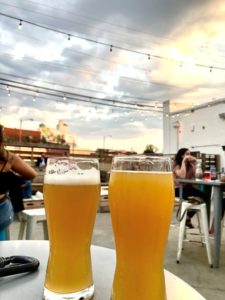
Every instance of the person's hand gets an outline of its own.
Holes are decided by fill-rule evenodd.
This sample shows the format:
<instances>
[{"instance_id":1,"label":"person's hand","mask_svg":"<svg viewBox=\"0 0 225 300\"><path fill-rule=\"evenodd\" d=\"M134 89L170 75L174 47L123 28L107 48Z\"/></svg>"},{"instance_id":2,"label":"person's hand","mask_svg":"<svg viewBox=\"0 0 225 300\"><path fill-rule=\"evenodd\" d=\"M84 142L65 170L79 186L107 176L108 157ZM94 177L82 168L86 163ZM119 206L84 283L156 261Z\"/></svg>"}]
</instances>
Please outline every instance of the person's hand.
<instances>
[{"instance_id":1,"label":"person's hand","mask_svg":"<svg viewBox=\"0 0 225 300\"><path fill-rule=\"evenodd\" d=\"M184 162L195 163L196 162L196 158L193 156L189 154L188 154L184 156Z\"/></svg>"},{"instance_id":2,"label":"person's hand","mask_svg":"<svg viewBox=\"0 0 225 300\"><path fill-rule=\"evenodd\" d=\"M196 158L195 157L190 155L189 158L189 162L196 162Z\"/></svg>"}]
</instances>

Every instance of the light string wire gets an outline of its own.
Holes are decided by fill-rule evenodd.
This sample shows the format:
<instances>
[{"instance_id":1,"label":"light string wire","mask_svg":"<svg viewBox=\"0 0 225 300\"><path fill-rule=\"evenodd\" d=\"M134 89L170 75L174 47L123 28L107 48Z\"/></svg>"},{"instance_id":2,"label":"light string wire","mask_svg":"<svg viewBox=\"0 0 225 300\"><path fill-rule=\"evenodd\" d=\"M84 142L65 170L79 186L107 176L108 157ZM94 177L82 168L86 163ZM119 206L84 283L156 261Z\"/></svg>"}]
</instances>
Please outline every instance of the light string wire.
<instances>
[{"instance_id":1,"label":"light string wire","mask_svg":"<svg viewBox=\"0 0 225 300\"><path fill-rule=\"evenodd\" d=\"M64 88L74 89L89 92L94 93L109 94L113 94L108 92L98 90L94 90L90 89L77 87L73 86L67 85L62 84L44 80L40 80L37 78L30 78L13 74L8 73L0 72L0 74L4 76L11 77L19 79L22 79L33 82L33 81L37 81L37 80L45 84L57 86ZM157 103L162 100L158 99L151 99L144 97L140 96L124 95L119 95L119 97L124 98L128 98L138 100L148 101L157 102ZM3 79L6 80L11 81L13 80L7 79ZM114 95L115 96L116 96L115 92Z\"/></svg>"},{"instance_id":2,"label":"light string wire","mask_svg":"<svg viewBox=\"0 0 225 300\"><path fill-rule=\"evenodd\" d=\"M67 100L83 102L99 105L132 110L147 112L147 111L152 112L152 111L161 113L163 109L154 106L131 103L123 102L118 100L108 99L102 99L97 97L93 97L85 95L68 92L64 91L64 92L54 89L33 85L21 83L14 81L9 81L5 79L0 78L1 82L0 81L0 85L5 86L9 96L11 95L10 91L12 92L11 88L13 88L40 94L40 93L45 95L52 96ZM37 99L36 94L35 97Z\"/></svg>"},{"instance_id":3,"label":"light string wire","mask_svg":"<svg viewBox=\"0 0 225 300\"><path fill-rule=\"evenodd\" d=\"M122 108L123 110L116 106L117 107L113 107L109 113L113 114L116 113L120 115L120 116L124 116L124 114L132 114L137 112L136 110L132 110L132 113L129 108L123 107ZM78 106L82 105L81 104L77 104L77 108L79 111L79 113L82 113L83 109L88 109L92 108L93 109L100 114L101 112L97 106L93 103L89 103L83 102L82 103L83 106L79 108ZM37 101L41 100L43 101L47 101L59 103L66 105L70 104L61 99L60 100L56 100L51 98L49 98L39 95L38 98L36 98ZM140 116L146 120L150 117L149 114L147 117L146 113L149 113L149 111L143 111L142 109ZM22 95L33 96L29 94L24 94L24 92L13 90L13 94L17 94ZM8 108L4 106L0 106L0 112L7 109ZM0 86L0 91L5 91L5 88L1 87L1 84ZM114 116L113 118L118 120L118 116ZM156 115L151 115L151 118L152 117L156 117ZM73 100L76 101L80 102L79 100ZM72 113L75 113L75 111L72 111ZM146 114L144 116L143 113L145 113ZM1 92L0 94L1 96Z\"/></svg>"},{"instance_id":4,"label":"light string wire","mask_svg":"<svg viewBox=\"0 0 225 300\"><path fill-rule=\"evenodd\" d=\"M40 24L27 20L16 17L0 12L0 15L11 19L19 21L20 28L23 22L46 30L58 33L64 35L66 35L69 41L72 37L73 37L93 43L109 47L111 52L115 49L116 49L145 56L146 56L149 61L152 58L154 58L166 60L178 62L180 63L180 60L178 60L163 56L159 55L155 55L148 53L135 50L111 44L99 41L89 38L81 37L77 35L73 34L57 29L44 25ZM196 63L197 64L191 64L198 67L206 68L210 70L211 73L213 69L216 70L225 70L225 68L212 65L208 65ZM185 64L185 61L182 61L182 65Z\"/></svg>"}]
</instances>

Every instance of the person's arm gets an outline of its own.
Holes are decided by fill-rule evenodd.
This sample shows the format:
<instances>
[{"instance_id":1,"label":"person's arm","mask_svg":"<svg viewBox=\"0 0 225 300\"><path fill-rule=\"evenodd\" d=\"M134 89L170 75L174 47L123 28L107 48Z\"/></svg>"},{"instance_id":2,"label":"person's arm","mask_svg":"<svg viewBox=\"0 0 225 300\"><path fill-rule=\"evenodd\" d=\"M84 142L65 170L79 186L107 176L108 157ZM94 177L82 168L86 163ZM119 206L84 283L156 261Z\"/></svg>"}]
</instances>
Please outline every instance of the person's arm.
<instances>
[{"instance_id":1,"label":"person's arm","mask_svg":"<svg viewBox=\"0 0 225 300\"><path fill-rule=\"evenodd\" d=\"M183 180L186 176L187 168L186 170L186 165L187 157L184 157L182 161L182 162L181 166L177 165L174 168L174 172L177 178L183 178Z\"/></svg>"},{"instance_id":2,"label":"person's arm","mask_svg":"<svg viewBox=\"0 0 225 300\"><path fill-rule=\"evenodd\" d=\"M36 175L36 171L25 162L18 156L14 154L10 154L12 155L11 160L11 167L14 172L18 174L22 177L26 179L33 179Z\"/></svg>"}]
</instances>

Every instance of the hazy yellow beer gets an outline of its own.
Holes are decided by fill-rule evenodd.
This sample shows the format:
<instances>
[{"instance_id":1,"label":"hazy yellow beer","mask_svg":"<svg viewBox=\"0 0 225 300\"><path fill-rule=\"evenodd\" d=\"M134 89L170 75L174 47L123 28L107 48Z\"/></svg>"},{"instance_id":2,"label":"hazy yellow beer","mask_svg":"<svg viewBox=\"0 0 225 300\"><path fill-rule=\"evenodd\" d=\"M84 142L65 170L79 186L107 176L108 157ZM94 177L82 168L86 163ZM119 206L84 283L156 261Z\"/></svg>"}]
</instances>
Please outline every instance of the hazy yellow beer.
<instances>
[{"instance_id":1,"label":"hazy yellow beer","mask_svg":"<svg viewBox=\"0 0 225 300\"><path fill-rule=\"evenodd\" d=\"M174 199L173 179L171 171L161 172L156 171L158 167L146 171L141 162L139 171L138 164L135 162L135 168L131 170L126 163L125 170L118 170L115 168L111 171L109 191L110 208L115 239L117 263L114 278L112 293L112 300L122 300L126 299L131 300L165 300L166 298L163 265L164 254L166 246Z\"/></svg>"},{"instance_id":2,"label":"hazy yellow beer","mask_svg":"<svg viewBox=\"0 0 225 300\"><path fill-rule=\"evenodd\" d=\"M44 197L50 244L50 251L46 275L44 294L45 299L90 299L94 291L91 262L90 249L91 240L97 208L100 195L100 179L98 167L98 162L94 160L94 167L89 165L88 158L85 163L77 159L71 159L65 158L62 164L62 159L56 163L52 165L50 161L47 167L44 183ZM88 165L91 169L86 169ZM52 173L54 169L57 173ZM85 166L84 170L80 169Z\"/></svg>"}]
</instances>

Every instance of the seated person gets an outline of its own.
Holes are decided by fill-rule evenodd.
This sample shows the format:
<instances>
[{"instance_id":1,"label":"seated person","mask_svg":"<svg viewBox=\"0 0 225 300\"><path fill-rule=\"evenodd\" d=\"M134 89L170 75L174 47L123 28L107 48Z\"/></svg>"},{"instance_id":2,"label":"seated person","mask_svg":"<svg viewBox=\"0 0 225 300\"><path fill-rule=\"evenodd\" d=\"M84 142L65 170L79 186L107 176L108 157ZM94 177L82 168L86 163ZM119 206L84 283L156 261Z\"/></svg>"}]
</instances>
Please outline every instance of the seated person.
<instances>
[{"instance_id":1,"label":"seated person","mask_svg":"<svg viewBox=\"0 0 225 300\"><path fill-rule=\"evenodd\" d=\"M45 153L43 153L42 152L41 157L38 158L37 161L36 165L39 169L40 170L46 169L45 168L47 164L47 158Z\"/></svg>"},{"instance_id":2,"label":"seated person","mask_svg":"<svg viewBox=\"0 0 225 300\"><path fill-rule=\"evenodd\" d=\"M196 158L192 156L188 148L182 148L181 149L180 148L175 156L173 168L174 177L175 189L175 196L179 198L179 183L177 179L194 179L195 177L196 163ZM183 186L183 199L187 200L191 196L196 196L201 198L205 201L203 202L208 202L209 200L207 195L201 191L196 188L195 188L190 184L186 184L188 185ZM186 226L190 228L194 228L194 227L191 222L191 219L195 213L194 211L188 211L187 215Z\"/></svg>"}]
</instances>

